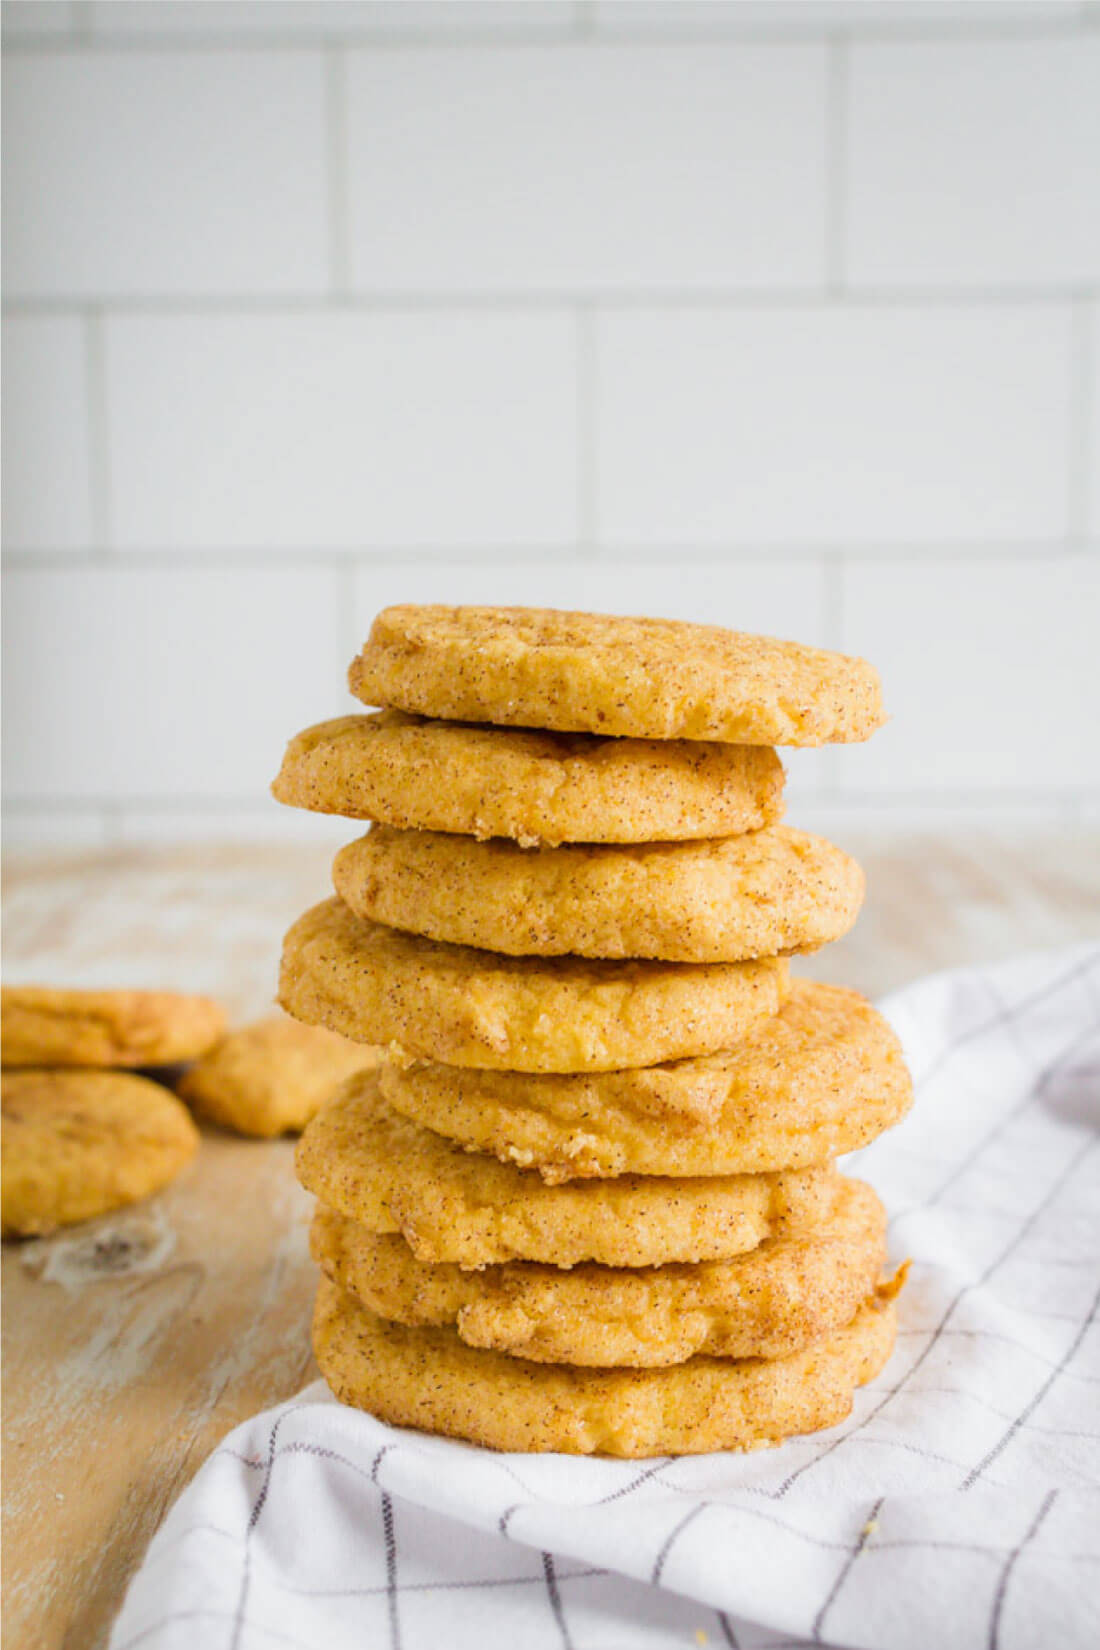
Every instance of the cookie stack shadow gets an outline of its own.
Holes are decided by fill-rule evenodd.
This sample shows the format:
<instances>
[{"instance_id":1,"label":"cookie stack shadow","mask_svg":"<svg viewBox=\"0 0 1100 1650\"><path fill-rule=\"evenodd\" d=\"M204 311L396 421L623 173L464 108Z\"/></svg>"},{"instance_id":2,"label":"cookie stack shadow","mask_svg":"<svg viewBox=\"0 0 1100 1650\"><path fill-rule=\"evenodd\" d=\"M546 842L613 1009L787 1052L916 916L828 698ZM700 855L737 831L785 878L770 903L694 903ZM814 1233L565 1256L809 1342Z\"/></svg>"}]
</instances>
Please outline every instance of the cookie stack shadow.
<instances>
[{"instance_id":1,"label":"cookie stack shadow","mask_svg":"<svg viewBox=\"0 0 1100 1650\"><path fill-rule=\"evenodd\" d=\"M872 1188L837 1172L836 1157L866 1144L905 1113L912 1091L899 1046L887 1024L858 993L790 977L788 959L843 936L864 898L861 869L834 845L781 824L784 772L773 747L866 738L882 720L877 676L862 660L709 627L538 610L408 607L384 611L351 669L352 692L385 710L324 723L292 739L273 791L283 803L376 822L334 861L335 896L302 916L285 938L279 1000L296 1017L389 1050L379 1070L354 1075L305 1130L297 1154L299 1178L318 1199L311 1246L323 1273L314 1320L315 1355L335 1395L386 1420L499 1448L640 1456L754 1448L839 1422L893 1349L897 1279L885 1278L885 1213Z\"/></svg>"}]
</instances>

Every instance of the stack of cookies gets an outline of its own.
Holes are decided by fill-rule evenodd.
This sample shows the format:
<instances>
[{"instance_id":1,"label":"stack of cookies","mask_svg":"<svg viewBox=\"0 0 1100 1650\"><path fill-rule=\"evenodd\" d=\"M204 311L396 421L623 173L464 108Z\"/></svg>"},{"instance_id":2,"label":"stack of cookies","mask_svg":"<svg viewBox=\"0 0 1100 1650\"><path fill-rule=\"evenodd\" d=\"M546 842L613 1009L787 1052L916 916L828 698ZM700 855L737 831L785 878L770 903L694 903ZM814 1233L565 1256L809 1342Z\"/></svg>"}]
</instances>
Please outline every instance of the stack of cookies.
<instances>
[{"instance_id":1,"label":"stack of cookies","mask_svg":"<svg viewBox=\"0 0 1100 1650\"><path fill-rule=\"evenodd\" d=\"M899 1119L912 1097L895 1035L857 993L789 978L788 958L839 938L854 922L864 893L860 867L828 842L781 825L783 770L772 747L865 739L882 721L878 678L865 661L711 627L527 609L399 607L381 613L349 676L354 694L383 711L320 724L292 740L273 791L287 804L378 822L335 859L336 897L304 914L285 939L280 998L291 1014L359 1041L389 1045L381 1067L353 1076L305 1130L296 1158L302 1183L319 1197L312 1248L324 1274L313 1327L316 1358L336 1395L387 1420L502 1448L639 1456L755 1447L838 1422L892 1351L896 1281L884 1281L885 1213L870 1187L839 1175L834 1162Z\"/></svg>"}]
</instances>

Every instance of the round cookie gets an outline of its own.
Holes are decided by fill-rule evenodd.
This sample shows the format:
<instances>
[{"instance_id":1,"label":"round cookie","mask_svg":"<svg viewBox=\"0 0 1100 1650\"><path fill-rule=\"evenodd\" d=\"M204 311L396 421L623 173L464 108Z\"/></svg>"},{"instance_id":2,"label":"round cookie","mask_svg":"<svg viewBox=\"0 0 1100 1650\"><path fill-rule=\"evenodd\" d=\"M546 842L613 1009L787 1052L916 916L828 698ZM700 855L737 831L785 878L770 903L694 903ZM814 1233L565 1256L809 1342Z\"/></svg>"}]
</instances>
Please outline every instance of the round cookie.
<instances>
[{"instance_id":1,"label":"round cookie","mask_svg":"<svg viewBox=\"0 0 1100 1650\"><path fill-rule=\"evenodd\" d=\"M373 714L342 717L304 730L290 742L271 792L283 804L348 817L370 819L398 827L513 839L526 847L566 842L615 843L674 841L733 835L770 825L782 816L784 773L771 747L680 741L648 741L432 721L389 710Z\"/></svg>"},{"instance_id":2,"label":"round cookie","mask_svg":"<svg viewBox=\"0 0 1100 1650\"><path fill-rule=\"evenodd\" d=\"M699 624L531 608L409 605L387 608L375 619L368 640L348 671L351 693L367 703L448 719L649 739L715 740L735 744L809 746L866 739L884 720L878 675L866 661L789 642Z\"/></svg>"},{"instance_id":3,"label":"round cookie","mask_svg":"<svg viewBox=\"0 0 1100 1650\"><path fill-rule=\"evenodd\" d=\"M200 1137L184 1105L160 1085L126 1072L29 1070L2 1073L2 1228L4 1236L39 1234L107 1212L146 1197L172 1179L195 1152Z\"/></svg>"},{"instance_id":4,"label":"round cookie","mask_svg":"<svg viewBox=\"0 0 1100 1650\"><path fill-rule=\"evenodd\" d=\"M788 990L787 963L781 959L715 964L597 961L575 958L508 958L487 951L431 941L356 917L338 898L308 910L288 932L284 945L278 1001L294 1016L361 1042L396 1044L413 1053L460 1066L528 1072L604 1071L714 1051L742 1038L757 1021L777 1011Z\"/></svg>"},{"instance_id":5,"label":"round cookie","mask_svg":"<svg viewBox=\"0 0 1100 1650\"><path fill-rule=\"evenodd\" d=\"M0 994L0 1031L3 1067L132 1067L166 1065L194 1059L206 1052L224 1031L225 1019L221 1005L206 997L176 993L135 990L90 990L27 986L5 986Z\"/></svg>"},{"instance_id":6,"label":"round cookie","mask_svg":"<svg viewBox=\"0 0 1100 1650\"><path fill-rule=\"evenodd\" d=\"M846 1325L876 1284L886 1260L885 1211L871 1188L858 1181L840 1180L831 1209L819 1223L787 1229L743 1255L725 1261L628 1270L583 1263L569 1270L518 1261L473 1272L417 1260L402 1237L377 1234L323 1206L316 1211L311 1234L312 1255L331 1280L382 1318L409 1325L454 1326L464 1343L539 1362L591 1367L658 1367L680 1363L695 1355L776 1358L790 1354Z\"/></svg>"},{"instance_id":7,"label":"round cookie","mask_svg":"<svg viewBox=\"0 0 1100 1650\"><path fill-rule=\"evenodd\" d=\"M780 1013L759 1023L736 1047L708 1057L598 1074L518 1076L507 1072L461 1070L440 1063L387 1061L379 1072L383 1095L396 1111L474 1151L487 1152L524 1167L535 1166L547 1182L633 1174L673 1176L758 1173L825 1162L864 1145L900 1119L912 1104L912 1085L897 1036L880 1014L857 992L795 978Z\"/></svg>"},{"instance_id":8,"label":"round cookie","mask_svg":"<svg viewBox=\"0 0 1100 1650\"><path fill-rule=\"evenodd\" d=\"M352 1077L305 1129L295 1153L298 1178L323 1204L378 1233L400 1233L420 1261L455 1263L466 1270L522 1258L566 1268L587 1260L618 1268L726 1258L746 1251L785 1227L821 1220L833 1204L838 1176L831 1165L776 1175L667 1179L633 1176L550 1187L536 1174L496 1159L475 1154L397 1115L383 1101L375 1072Z\"/></svg>"},{"instance_id":9,"label":"round cookie","mask_svg":"<svg viewBox=\"0 0 1100 1650\"><path fill-rule=\"evenodd\" d=\"M782 825L722 840L619 846L569 846L533 851L504 840L479 842L467 837L379 826L339 851L333 866L334 889L357 915L436 940L518 956L658 959L694 963L719 963L811 951L841 937L855 922L864 894L864 876L857 862L823 839Z\"/></svg>"},{"instance_id":10,"label":"round cookie","mask_svg":"<svg viewBox=\"0 0 1100 1650\"><path fill-rule=\"evenodd\" d=\"M443 1434L507 1452L554 1451L635 1458L757 1448L838 1423L850 1413L855 1388L876 1377L889 1358L896 1337L895 1281L868 1298L849 1324L821 1342L784 1358L732 1360L703 1357L658 1370L586 1369L536 1363L466 1346L451 1328L408 1328L379 1318L327 1280L321 1280L313 1322L313 1349L322 1373L338 1400L367 1410L389 1424Z\"/></svg>"},{"instance_id":11,"label":"round cookie","mask_svg":"<svg viewBox=\"0 0 1100 1650\"><path fill-rule=\"evenodd\" d=\"M360 1043L353 1043L329 1031L278 1014L229 1033L183 1075L176 1091L203 1116L245 1135L270 1138L286 1132L299 1132L343 1081L356 1071L377 1065L381 1052Z\"/></svg>"}]
</instances>

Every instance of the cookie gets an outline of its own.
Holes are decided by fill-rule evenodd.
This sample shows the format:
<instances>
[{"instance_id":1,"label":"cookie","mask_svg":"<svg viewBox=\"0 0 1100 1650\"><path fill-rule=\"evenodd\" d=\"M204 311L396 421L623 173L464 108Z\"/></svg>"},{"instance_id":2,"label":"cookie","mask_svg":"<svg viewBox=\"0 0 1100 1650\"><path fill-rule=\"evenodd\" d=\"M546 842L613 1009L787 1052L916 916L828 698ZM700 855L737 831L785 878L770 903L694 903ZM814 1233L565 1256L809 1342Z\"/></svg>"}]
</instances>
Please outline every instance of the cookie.
<instances>
[{"instance_id":1,"label":"cookie","mask_svg":"<svg viewBox=\"0 0 1100 1650\"><path fill-rule=\"evenodd\" d=\"M699 624L530 608L391 606L376 617L367 642L349 669L350 691L366 703L447 719L648 739L713 740L736 744L809 746L866 739L884 720L878 675L866 661L789 642Z\"/></svg>"},{"instance_id":2,"label":"cookie","mask_svg":"<svg viewBox=\"0 0 1100 1650\"><path fill-rule=\"evenodd\" d=\"M96 1216L146 1197L170 1181L197 1150L199 1135L184 1105L160 1085L129 1073L27 1069L2 1074L2 1227L4 1236L39 1234Z\"/></svg>"},{"instance_id":3,"label":"cookie","mask_svg":"<svg viewBox=\"0 0 1100 1650\"><path fill-rule=\"evenodd\" d=\"M518 956L656 959L694 963L721 963L815 950L848 932L857 917L864 893L864 875L856 862L822 838L782 826L715 841L619 846L568 846L532 851L500 839L481 843L468 837L379 826L339 851L332 870L336 892L359 916L436 940Z\"/></svg>"},{"instance_id":4,"label":"cookie","mask_svg":"<svg viewBox=\"0 0 1100 1650\"><path fill-rule=\"evenodd\" d=\"M586 1369L543 1364L466 1346L452 1328L412 1328L385 1321L324 1278L317 1295L312 1343L321 1372L338 1400L369 1411L389 1424L456 1437L493 1449L639 1457L753 1449L836 1424L850 1413L855 1388L876 1377L889 1358L896 1336L895 1285L888 1285L865 1301L850 1323L825 1340L784 1358L731 1360L701 1356L664 1369Z\"/></svg>"},{"instance_id":5,"label":"cookie","mask_svg":"<svg viewBox=\"0 0 1100 1650\"><path fill-rule=\"evenodd\" d=\"M614 1267L654 1266L668 1262L722 1259L744 1252L786 1226L822 1219L835 1199L837 1175L831 1166L775 1175L669 1179L633 1176L550 1187L537 1174L465 1149L393 1113L381 1096L376 1073L353 1076L307 1127L297 1147L296 1170L303 1185L326 1205L377 1233L400 1233L420 1261L450 1262L467 1269L523 1258L566 1268L587 1260Z\"/></svg>"},{"instance_id":6,"label":"cookie","mask_svg":"<svg viewBox=\"0 0 1100 1650\"><path fill-rule=\"evenodd\" d=\"M0 993L0 1031L4 1067L133 1067L167 1065L194 1059L207 1051L224 1031L224 1014L220 1006L209 998L175 993L132 990L104 991L9 985Z\"/></svg>"},{"instance_id":7,"label":"cookie","mask_svg":"<svg viewBox=\"0 0 1100 1650\"><path fill-rule=\"evenodd\" d=\"M715 964L598 961L575 958L516 958L427 940L357 917L337 898L310 909L289 931L284 944L279 1001L294 1016L361 1042L396 1044L411 1052L454 1065L528 1072L600 1071L710 1052L734 1043L762 1018L777 1011L788 990L787 963L781 959Z\"/></svg>"},{"instance_id":8,"label":"cookie","mask_svg":"<svg viewBox=\"0 0 1100 1650\"><path fill-rule=\"evenodd\" d=\"M567 842L620 843L684 840L726 836L762 828L777 821L783 813L783 768L771 747L680 741L644 741L431 721L389 710L376 714L344 717L308 728L291 740L272 790L277 800L292 806L402 827L517 840L524 846Z\"/></svg>"},{"instance_id":9,"label":"cookie","mask_svg":"<svg viewBox=\"0 0 1100 1650\"><path fill-rule=\"evenodd\" d=\"M707 1057L600 1074L517 1076L506 1072L462 1070L435 1062L385 1062L380 1074L383 1094L394 1110L468 1148L538 1169L547 1182L630 1173L685 1176L763 1172L821 1163L863 1146L901 1118L912 1104L912 1086L897 1036L880 1014L855 991L794 979L788 1000L778 1014L761 1022L735 1048Z\"/></svg>"},{"instance_id":10,"label":"cookie","mask_svg":"<svg viewBox=\"0 0 1100 1650\"><path fill-rule=\"evenodd\" d=\"M361 1043L353 1043L329 1031L279 1014L229 1033L183 1075L176 1091L202 1115L223 1126L249 1136L273 1137L286 1132L299 1132L342 1082L356 1071L377 1064L381 1053Z\"/></svg>"},{"instance_id":11,"label":"cookie","mask_svg":"<svg viewBox=\"0 0 1100 1650\"><path fill-rule=\"evenodd\" d=\"M662 1367L701 1354L729 1358L786 1356L844 1326L874 1288L885 1262L885 1211L871 1188L855 1180L839 1180L833 1204L821 1222L787 1229L745 1254L725 1261L627 1270L582 1263L570 1270L519 1261L473 1272L417 1260L403 1237L377 1234L325 1207L318 1208L311 1234L312 1254L327 1276L380 1317L408 1325L453 1326L466 1344L539 1362L598 1367Z\"/></svg>"}]
</instances>

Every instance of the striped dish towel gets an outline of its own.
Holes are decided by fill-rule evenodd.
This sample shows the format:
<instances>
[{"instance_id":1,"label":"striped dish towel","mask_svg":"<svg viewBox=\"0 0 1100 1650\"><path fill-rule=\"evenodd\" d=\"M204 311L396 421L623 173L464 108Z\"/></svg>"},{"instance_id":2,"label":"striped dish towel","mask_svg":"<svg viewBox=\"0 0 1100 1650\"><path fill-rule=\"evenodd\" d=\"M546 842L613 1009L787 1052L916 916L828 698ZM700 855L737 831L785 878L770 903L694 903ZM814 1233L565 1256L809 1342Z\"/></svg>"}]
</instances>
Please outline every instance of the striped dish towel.
<instances>
[{"instance_id":1,"label":"striped dish towel","mask_svg":"<svg viewBox=\"0 0 1100 1650\"><path fill-rule=\"evenodd\" d=\"M488 1650L643 1650L647 1647L837 1645L853 1650L1093 1650L1100 1638L1100 946L926 978L881 1005L902 1037L918 1088L911 1117L846 1164L871 1179L892 1212L891 1252L915 1263L901 1303L899 1346L881 1378L857 1394L851 1419L833 1430L758 1453L632 1462L494 1453L389 1427L334 1403L320 1384L236 1429L213 1454L167 1517L131 1586L111 1639L112 1650L276 1650Z\"/></svg>"}]
</instances>

